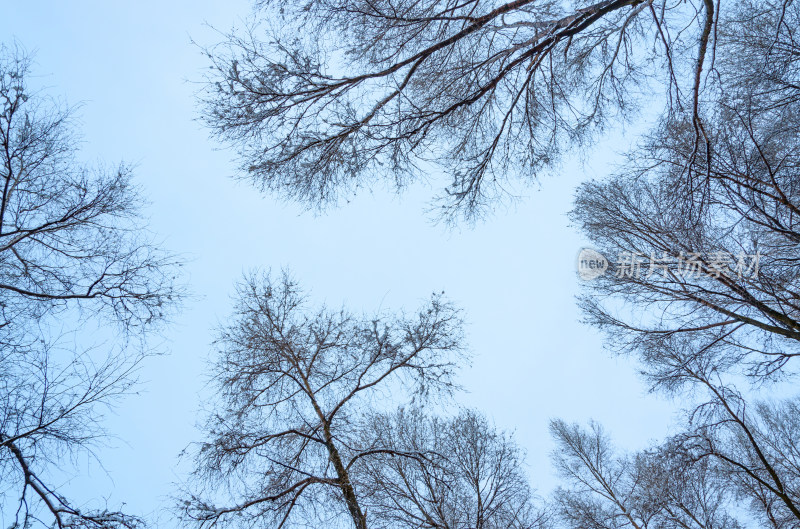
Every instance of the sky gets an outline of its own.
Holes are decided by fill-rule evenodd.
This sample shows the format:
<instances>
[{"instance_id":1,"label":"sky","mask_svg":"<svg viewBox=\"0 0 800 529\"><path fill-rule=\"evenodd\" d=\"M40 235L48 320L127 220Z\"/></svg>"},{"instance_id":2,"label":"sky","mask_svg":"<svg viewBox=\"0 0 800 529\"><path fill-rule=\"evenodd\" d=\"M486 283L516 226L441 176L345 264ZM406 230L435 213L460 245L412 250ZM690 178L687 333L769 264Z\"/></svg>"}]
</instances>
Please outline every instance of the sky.
<instances>
[{"instance_id":1,"label":"sky","mask_svg":"<svg viewBox=\"0 0 800 529\"><path fill-rule=\"evenodd\" d=\"M425 210L442 180L429 174L431 185L415 185L400 197L380 190L361 194L343 207L317 215L259 192L231 178L236 172L235 154L215 142L200 122L196 96L207 62L196 44L212 45L250 13L249 1L9 2L0 1L0 42L16 42L34 55L34 84L70 104L81 103L78 125L83 138L82 159L112 165L124 161L135 164L135 180L151 203L145 214L166 248L187 258L186 279L193 295L163 335L168 354L148 360L142 371L142 386L107 415L106 428L113 437L95 452L101 463L79 460L77 474L62 485L87 500L100 494L112 504L124 502L128 511L167 521L171 497L185 477L186 465L178 460L180 451L203 437L197 429L214 331L230 311L233 286L243 273L256 268L289 269L317 303L360 311L415 309L434 291L443 291L465 311L472 364L459 377L466 391L456 397L458 404L478 408L503 429L515 432L516 441L526 450L532 485L545 495L556 483L548 458L553 445L546 430L551 417L585 423L592 418L602 423L622 448L641 448L666 433L677 404L649 394L632 361L611 356L598 333L582 324L575 301L580 285L575 260L585 241L567 219L576 185L588 179L603 177L627 143L624 131L610 132L582 162L568 160L517 203L476 225L451 229L435 224Z\"/></svg>"}]
</instances>

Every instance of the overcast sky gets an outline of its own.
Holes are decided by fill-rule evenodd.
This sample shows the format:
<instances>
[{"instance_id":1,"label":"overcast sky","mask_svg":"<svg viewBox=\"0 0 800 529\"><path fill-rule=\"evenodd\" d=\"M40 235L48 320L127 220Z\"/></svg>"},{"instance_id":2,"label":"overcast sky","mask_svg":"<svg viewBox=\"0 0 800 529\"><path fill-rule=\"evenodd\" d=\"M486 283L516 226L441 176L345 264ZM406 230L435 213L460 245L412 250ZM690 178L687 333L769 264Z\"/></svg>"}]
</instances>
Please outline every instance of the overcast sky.
<instances>
[{"instance_id":1,"label":"overcast sky","mask_svg":"<svg viewBox=\"0 0 800 529\"><path fill-rule=\"evenodd\" d=\"M198 436L195 426L214 326L228 315L233 283L252 268L289 268L317 302L363 310L414 308L433 291L443 291L465 310L474 363L460 378L469 392L458 396L459 404L477 407L504 429L515 430L518 442L527 450L532 484L545 494L555 483L549 461L548 419L558 417L571 421L599 420L625 448L641 447L666 433L672 406L659 397L649 396L629 360L611 358L597 333L581 324L574 298L580 287L574 263L583 241L566 217L575 188L582 180L601 177L614 160L610 153L625 146L625 134L615 133L589 156L586 164L566 162L557 176L546 178L520 202L476 226L450 230L432 223L425 211L432 190L421 184L400 197L379 190L362 194L343 207L317 217L232 180L236 165L233 154L214 142L199 122L195 94L207 63L191 40L210 45L221 38L209 26L225 31L248 15L251 9L246 1L206 2L1 2L0 33L5 44L15 40L35 56L33 85L47 87L48 94L83 105L79 112L85 161L115 164L122 160L136 164L136 180L150 200L151 227L170 250L187 256L188 283L195 296L165 334L170 355L150 360L143 370L144 385L108 417L107 428L116 437L98 453L105 469L82 462L79 470L87 475L68 484L88 499L101 490L114 505L125 501L129 512L148 515L168 506L173 484L182 480L177 454ZM431 173L431 187L441 189L441 178Z\"/></svg>"}]
</instances>

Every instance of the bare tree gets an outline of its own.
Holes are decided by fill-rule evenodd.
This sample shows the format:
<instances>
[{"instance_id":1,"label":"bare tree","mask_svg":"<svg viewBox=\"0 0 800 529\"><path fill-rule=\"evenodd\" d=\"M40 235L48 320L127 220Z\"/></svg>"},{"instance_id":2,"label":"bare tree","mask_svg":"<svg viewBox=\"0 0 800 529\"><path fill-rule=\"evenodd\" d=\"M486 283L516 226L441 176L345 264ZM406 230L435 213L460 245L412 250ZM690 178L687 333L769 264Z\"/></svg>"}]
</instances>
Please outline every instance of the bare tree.
<instances>
[{"instance_id":1,"label":"bare tree","mask_svg":"<svg viewBox=\"0 0 800 529\"><path fill-rule=\"evenodd\" d=\"M684 434L697 445L671 444L635 458L609 456L603 437L556 425L554 432L574 457L559 464L578 488L561 495L564 519L575 527L736 527L729 499L747 497L754 515L776 527L795 525L792 456L769 447L794 447L794 439L781 433L790 422L747 411L748 389L794 376L800 330L798 126L800 6L791 0L722 2L712 0L564 2L515 1L506 3L315 0L295 9L278 2L261 2L256 15L286 22L289 33L256 24L209 51L214 71L207 87L205 116L214 133L240 150L243 175L257 186L319 207L382 178L401 187L421 174L429 160L441 163L453 181L444 190L444 215L461 214L472 219L500 195L553 164L564 150L582 146L604 127L643 104L658 110L656 124L633 150L620 174L580 187L573 218L605 256L618 259L610 272L590 283L582 303L589 321L608 331L611 343L639 360L654 389L706 399L692 404Z\"/></svg>"},{"instance_id":2,"label":"bare tree","mask_svg":"<svg viewBox=\"0 0 800 529\"><path fill-rule=\"evenodd\" d=\"M667 127L651 144L650 158L639 160L643 169L607 182L590 182L580 188L573 217L603 253L616 262L611 271L591 283L582 303L589 321L605 329L623 350L634 351L655 365L666 341L684 340L691 342L690 348L721 369L742 371L761 382L786 373L781 369L797 355L800 336L798 239L796 210L799 204L796 156L796 124L769 122L772 117L762 116L761 128L731 113L727 131L720 132L710 173L705 172L705 160L694 167L703 179L690 178L685 171L693 150L690 128ZM613 302L605 306L606 299L625 299L637 314L618 310Z\"/></svg>"},{"instance_id":3,"label":"bare tree","mask_svg":"<svg viewBox=\"0 0 800 529\"><path fill-rule=\"evenodd\" d=\"M671 440L653 449L630 455L618 453L600 426L593 422L588 430L556 420L551 423L551 431L557 443L553 456L556 467L564 480L564 485L555 492L555 507L560 518L566 527L608 529L632 528L637 529L655 528L662 529L737 529L741 526L739 521L731 515L735 491L728 483L727 478L715 470L713 461L707 459L699 463L692 461L680 444Z\"/></svg>"},{"instance_id":4,"label":"bare tree","mask_svg":"<svg viewBox=\"0 0 800 529\"><path fill-rule=\"evenodd\" d=\"M683 440L687 451L695 460L707 458L714 460L722 477L732 483L739 497L746 502L749 510L760 525L777 529L797 527L800 522L800 461L798 454L800 427L798 420L798 398L769 403L761 402L748 408L740 395L729 390L727 395L721 396L709 412L718 420L705 422L704 427L686 434Z\"/></svg>"},{"instance_id":5,"label":"bare tree","mask_svg":"<svg viewBox=\"0 0 800 529\"><path fill-rule=\"evenodd\" d=\"M548 519L544 510L536 507L522 465L523 455L510 436L493 428L484 417L472 410L465 410L452 418L444 419L424 414L419 410L401 410L391 414L379 414L372 418L365 433L381 456L368 459L364 465L369 493L365 501L371 514L377 521L372 527L451 529L531 529L545 526Z\"/></svg>"},{"instance_id":6,"label":"bare tree","mask_svg":"<svg viewBox=\"0 0 800 529\"><path fill-rule=\"evenodd\" d=\"M454 390L453 373L463 359L460 313L438 294L413 317L378 314L360 318L343 310L311 309L297 284L285 272L277 281L264 274L253 274L238 286L236 310L229 323L221 329L217 343L219 356L213 370L213 382L220 396L204 428L209 438L198 447L194 490L182 502L183 518L199 527L227 524L286 526L369 527L364 501L365 485L359 471L372 458L385 456L387 450L401 458L405 454L390 448L378 448L364 441L364 424L370 412L393 394L433 397Z\"/></svg>"},{"instance_id":7,"label":"bare tree","mask_svg":"<svg viewBox=\"0 0 800 529\"><path fill-rule=\"evenodd\" d=\"M704 464L710 460L719 483L735 492L737 498L745 501L747 510L759 524L777 529L797 527L800 523L800 459L797 452L799 429L796 413L798 409L797 398L770 402L761 401L748 406L746 397L732 385L723 383L717 371L692 359L680 358L680 368L676 363L675 370L681 369L709 394L709 400L696 408L690 416L687 430L672 440L691 464Z\"/></svg>"},{"instance_id":8,"label":"bare tree","mask_svg":"<svg viewBox=\"0 0 800 529\"><path fill-rule=\"evenodd\" d=\"M543 171L554 167L564 151L584 145L610 124L626 118L636 107L658 105L666 116L681 113L690 123L698 153L707 151L704 96L714 85L714 58L723 44L717 29L720 1L604 0L600 2L535 0L493 1L315 0L301 4L272 1L258 2L254 23L207 51L213 66L204 98L204 118L216 135L240 151L242 176L259 187L316 207L335 202L362 187L382 180L400 188L424 174L431 161L440 165L452 180L440 196L444 217L462 215L471 220Z\"/></svg>"},{"instance_id":9,"label":"bare tree","mask_svg":"<svg viewBox=\"0 0 800 529\"><path fill-rule=\"evenodd\" d=\"M709 120L709 153L698 153L691 124L678 119L666 121L637 152L625 172L605 181L585 183L579 190L573 218L604 254L617 261L610 272L587 284L587 293L582 302L588 321L606 330L613 344L641 359L654 386L672 392L698 382L684 370L686 361L695 371L746 374L756 385L793 375L800 337L798 208L800 204L797 103L786 85L797 57L793 31L800 12L793 3L780 12L772 3L760 8L744 3L725 27L727 32L747 36L754 44L736 66L732 57L721 54L720 76L730 89L719 96L715 120ZM784 65L778 69L771 59L776 53Z\"/></svg>"},{"instance_id":10,"label":"bare tree","mask_svg":"<svg viewBox=\"0 0 800 529\"><path fill-rule=\"evenodd\" d=\"M144 338L165 320L181 292L175 285L177 260L154 246L138 213L142 202L131 182L131 169L124 165L112 170L81 165L77 156L78 141L71 120L73 113L26 86L31 61L17 48L0 47L0 494L2 515L11 528L26 528L38 524L57 527L134 527L142 522L136 517L103 508L81 508L50 482L53 470L65 469L72 455L88 451L101 433L102 410L131 388L134 369L148 352ZM93 345L86 335L93 328L122 337Z\"/></svg>"},{"instance_id":11,"label":"bare tree","mask_svg":"<svg viewBox=\"0 0 800 529\"><path fill-rule=\"evenodd\" d=\"M743 396L732 386L723 384L684 359L683 370L707 391L710 398L691 411L684 431L673 436L660 446L629 456L616 454L598 424L593 424L590 432L557 420L550 426L559 447L554 456L557 467L566 480L566 486L557 492L556 500L561 517L570 527L670 527L697 528L756 526L783 529L797 526L800 521L800 457L798 453L798 398L748 406Z\"/></svg>"},{"instance_id":12,"label":"bare tree","mask_svg":"<svg viewBox=\"0 0 800 529\"><path fill-rule=\"evenodd\" d=\"M573 217L605 255L619 256L611 272L588 284L583 304L588 320L606 331L619 351L636 356L653 389L692 398L684 432L672 439L672 447L688 470L705 469L713 494L746 501L744 505L726 507L729 513L745 510L760 524L777 528L799 526L798 507L795 400L755 403L754 389L795 377L800 336L798 208L800 204L798 166L798 50L796 39L800 10L793 2L740 2L723 16L718 43L715 89L706 103L703 149L698 147L696 126L682 115L665 119L633 155L625 172L607 181L587 183L580 188ZM666 494L649 480L627 480L641 488L651 488L650 498ZM666 491L680 490L680 482L672 481ZM644 526L649 522L641 516L636 523Z\"/></svg>"}]
</instances>

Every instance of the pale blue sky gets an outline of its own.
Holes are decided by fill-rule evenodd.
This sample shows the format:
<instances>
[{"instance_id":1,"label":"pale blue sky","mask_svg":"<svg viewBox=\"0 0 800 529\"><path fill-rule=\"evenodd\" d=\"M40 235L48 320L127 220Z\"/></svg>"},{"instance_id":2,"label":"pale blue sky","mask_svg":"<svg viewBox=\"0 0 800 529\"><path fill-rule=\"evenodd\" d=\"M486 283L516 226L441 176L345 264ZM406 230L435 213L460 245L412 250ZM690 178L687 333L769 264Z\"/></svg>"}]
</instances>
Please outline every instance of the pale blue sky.
<instances>
[{"instance_id":1,"label":"pale blue sky","mask_svg":"<svg viewBox=\"0 0 800 529\"><path fill-rule=\"evenodd\" d=\"M48 86L50 94L84 105L79 114L86 160L114 164L121 160L136 163L137 180L151 201L151 228L163 238L168 249L189 256L188 281L198 299L190 301L167 333L171 355L148 361L140 395L129 397L108 419L107 427L118 439L98 452L106 470L83 463L79 470L90 476L73 479L69 486L87 499L97 492L108 493L112 504L124 501L131 512L147 514L166 507L173 483L181 479L177 453L199 435L192 428L198 418L199 395L214 325L228 314L233 283L252 267L289 267L317 301L367 310L405 307L411 310L434 290L443 290L466 311L474 365L461 376L468 393L459 397L461 403L479 408L503 428L516 430L519 443L527 450L532 484L544 493L555 483L547 454L552 446L546 430L549 417L561 417L570 421L600 420L625 447L638 447L666 432L671 406L660 398L647 395L631 363L603 352L600 335L580 324L574 298L579 285L574 262L583 242L566 217L576 185L584 179L602 176L612 157L591 156L586 167L567 162L556 177L548 178L515 208L502 211L478 226L450 232L431 223L424 211L430 190L420 185L399 198L383 193L363 194L347 206L316 217L291 204L283 204L229 178L235 170L231 152L220 150L197 120L194 81L200 80L206 61L189 39L210 45L219 38L204 22L224 31L250 13L246 1L28 2L0 2L0 40L9 44L13 39L35 54L35 84ZM597 150L604 153L623 145L623 135L612 137Z\"/></svg>"}]
</instances>

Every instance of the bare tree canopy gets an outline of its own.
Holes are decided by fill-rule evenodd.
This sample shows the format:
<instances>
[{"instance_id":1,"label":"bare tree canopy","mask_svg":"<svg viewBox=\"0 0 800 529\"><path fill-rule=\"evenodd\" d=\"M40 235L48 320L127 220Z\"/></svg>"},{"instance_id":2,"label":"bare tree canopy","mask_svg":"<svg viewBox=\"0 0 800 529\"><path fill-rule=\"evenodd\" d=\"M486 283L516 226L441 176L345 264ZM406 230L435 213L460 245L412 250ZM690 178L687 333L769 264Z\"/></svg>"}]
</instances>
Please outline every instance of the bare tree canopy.
<instances>
[{"instance_id":1,"label":"bare tree canopy","mask_svg":"<svg viewBox=\"0 0 800 529\"><path fill-rule=\"evenodd\" d=\"M797 398L758 400L754 389L775 387L776 382L796 379L800 336L800 242L797 213L800 206L800 175L797 155L800 145L798 47L795 33L800 24L800 10L794 2L739 2L722 15L718 36L713 98L706 94L704 118L699 136L698 123L678 114L666 117L633 154L623 172L603 181L589 182L579 188L573 218L600 250L616 262L609 272L588 283L582 302L588 321L605 330L616 350L636 356L653 389L691 398L683 431L668 441L669 455L687 476L660 484L648 476L663 474L665 459L656 459L644 475L638 473L637 459L611 457L600 433L588 434L556 422L553 433L562 445L572 447L575 456L560 465L574 485L560 496L564 506L574 500L587 513L598 514L598 527L647 526L687 527L756 526L783 529L800 525L797 453ZM675 496L688 483L716 501L680 512L686 501L666 507L650 498ZM584 517L562 511L574 527L583 527ZM613 492L599 481L618 484L620 490Z\"/></svg>"},{"instance_id":2,"label":"bare tree canopy","mask_svg":"<svg viewBox=\"0 0 800 529\"><path fill-rule=\"evenodd\" d=\"M218 355L211 378L219 396L204 428L208 439L199 446L193 491L188 492L182 504L184 519L197 527L233 524L249 527L269 524L273 527L369 527L365 498L370 494L360 471L369 459L393 454L398 457L412 457L395 448L375 445L365 439L365 422L382 400L407 396L431 398L450 393L456 386L452 376L464 359L460 313L437 294L413 316L378 314L360 317L343 310L335 311L311 308L299 286L285 273L277 280L266 274L253 274L238 286L236 311L218 335Z\"/></svg>"},{"instance_id":3,"label":"bare tree canopy","mask_svg":"<svg viewBox=\"0 0 800 529\"><path fill-rule=\"evenodd\" d=\"M619 529L624 528L644 529L649 527L663 529L740 529L740 522L729 514L736 497L734 488L725 476L719 473L711 460L704 460L700 463L691 462L687 452L671 440L653 449L630 455L620 454L613 446L601 427L594 422L588 430L557 419L551 423L551 431L557 443L553 456L556 467L563 479L563 487L555 492L555 508L565 526L571 528Z\"/></svg>"},{"instance_id":4,"label":"bare tree canopy","mask_svg":"<svg viewBox=\"0 0 800 529\"><path fill-rule=\"evenodd\" d=\"M417 410L400 410L391 414L378 414L372 417L366 432L375 447L392 447L393 451L381 451L380 456L366 460L364 472L370 493L367 500L370 514L378 520L372 527L419 529L533 529L547 526L547 513L536 506L523 467L523 454L509 435L493 428L483 416L472 410L463 410L457 416L447 419L427 415ZM398 458L397 452L407 456Z\"/></svg>"},{"instance_id":5,"label":"bare tree canopy","mask_svg":"<svg viewBox=\"0 0 800 529\"><path fill-rule=\"evenodd\" d=\"M587 144L609 126L641 107L663 108L663 116L679 114L689 121L699 143L704 144L708 133L705 121L707 95L718 89L717 57L734 53L741 40L718 31L721 6L717 1L606 0L598 2L534 0L494 1L314 0L297 4L269 1L258 2L254 22L244 31L233 31L225 42L206 51L213 65L204 96L204 118L214 134L235 148L241 157L242 176L261 188L315 207L336 202L361 187L384 181L399 188L423 176L431 161L441 167L451 180L439 195L443 216L474 219L504 196L512 195L559 161L562 153ZM779 2L764 2L740 11L782 10Z\"/></svg>"},{"instance_id":6,"label":"bare tree canopy","mask_svg":"<svg viewBox=\"0 0 800 529\"><path fill-rule=\"evenodd\" d=\"M78 141L72 121L73 112L26 87L31 61L18 49L0 47L0 292L0 497L4 522L11 528L27 528L39 524L50 527L132 527L142 522L137 517L105 509L85 509L72 502L48 480L53 470L64 470L70 456L87 450L102 432L99 423L103 409L131 388L133 371L146 353L145 343L131 341L157 329L172 310L181 293L175 285L177 260L153 244L138 213L143 202L131 182L131 169L124 165L112 170L81 165L77 157ZM78 332L94 325L107 326L124 339L99 345L90 343Z\"/></svg>"},{"instance_id":7,"label":"bare tree canopy","mask_svg":"<svg viewBox=\"0 0 800 529\"><path fill-rule=\"evenodd\" d=\"M720 75L735 80L717 102L714 121L709 120L708 151L698 151L692 124L678 119L666 121L631 159L624 173L604 181L584 184L578 192L573 218L607 257L618 260L616 270L591 282L584 303L588 319L606 329L624 350L635 351L645 360L656 383L672 389L682 378L670 376L669 360L660 368L661 353L677 349L688 351L719 370L744 372L760 383L794 371L781 369L797 356L800 337L798 209L800 205L798 94L796 64L799 50L792 34L800 21L800 10L791 2L784 7L762 4L750 17L729 19L724 31L740 39L740 60L734 63L721 61ZM625 299L637 313L636 320L613 308L615 300L605 307L604 300ZM741 17L749 7L741 2Z\"/></svg>"},{"instance_id":8,"label":"bare tree canopy","mask_svg":"<svg viewBox=\"0 0 800 529\"><path fill-rule=\"evenodd\" d=\"M770 403L761 402L749 408L740 394L731 388L709 384L713 399L694 410L685 431L675 435L659 446L630 455L618 453L598 424L592 424L590 431L559 421L553 421L551 428L558 447L554 454L556 466L565 482L555 495L556 510L565 526L577 528L592 527L615 529L624 527L693 528L698 529L756 527L783 529L797 527L800 513L800 461L797 451L800 432L797 398Z\"/></svg>"}]
</instances>

